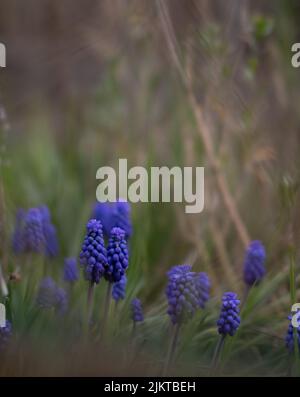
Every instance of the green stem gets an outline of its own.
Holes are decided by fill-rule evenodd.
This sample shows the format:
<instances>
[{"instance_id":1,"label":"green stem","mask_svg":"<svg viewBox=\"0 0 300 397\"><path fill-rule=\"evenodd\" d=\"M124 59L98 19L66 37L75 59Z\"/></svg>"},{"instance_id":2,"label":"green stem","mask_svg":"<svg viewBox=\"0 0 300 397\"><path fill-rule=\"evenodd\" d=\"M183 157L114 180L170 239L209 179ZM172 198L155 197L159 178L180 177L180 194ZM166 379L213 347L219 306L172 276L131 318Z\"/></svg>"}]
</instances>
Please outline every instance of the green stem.
<instances>
[{"instance_id":1,"label":"green stem","mask_svg":"<svg viewBox=\"0 0 300 397\"><path fill-rule=\"evenodd\" d=\"M105 338L107 325L109 310L111 298L111 295L112 283L109 282L107 288L105 300L104 309L104 314L103 319L102 330L101 335L102 333L102 338Z\"/></svg>"},{"instance_id":2,"label":"green stem","mask_svg":"<svg viewBox=\"0 0 300 397\"><path fill-rule=\"evenodd\" d=\"M119 322L119 316L118 318L119 310L119 301L115 301L113 307L113 314L112 316L114 320L113 333L114 337L117 333Z\"/></svg>"},{"instance_id":3,"label":"green stem","mask_svg":"<svg viewBox=\"0 0 300 397\"><path fill-rule=\"evenodd\" d=\"M250 288L251 289L249 285L246 285L245 288L243 296L240 307L240 311L243 308L248 298L250 292Z\"/></svg>"},{"instance_id":4,"label":"green stem","mask_svg":"<svg viewBox=\"0 0 300 397\"><path fill-rule=\"evenodd\" d=\"M166 376L172 363L178 340L180 326L179 322L176 326L173 326L173 333L169 347L169 348L163 371L163 376Z\"/></svg>"},{"instance_id":5,"label":"green stem","mask_svg":"<svg viewBox=\"0 0 300 397\"><path fill-rule=\"evenodd\" d=\"M88 329L91 320L93 308L94 289L94 284L92 281L89 285L88 291L87 302L87 319L86 324Z\"/></svg>"},{"instance_id":6,"label":"green stem","mask_svg":"<svg viewBox=\"0 0 300 397\"><path fill-rule=\"evenodd\" d=\"M216 347L212 361L211 367L210 370L210 376L213 376L217 370L218 369L219 361L220 356L223 348L225 339L225 335L222 335L219 339L219 340Z\"/></svg>"}]
</instances>

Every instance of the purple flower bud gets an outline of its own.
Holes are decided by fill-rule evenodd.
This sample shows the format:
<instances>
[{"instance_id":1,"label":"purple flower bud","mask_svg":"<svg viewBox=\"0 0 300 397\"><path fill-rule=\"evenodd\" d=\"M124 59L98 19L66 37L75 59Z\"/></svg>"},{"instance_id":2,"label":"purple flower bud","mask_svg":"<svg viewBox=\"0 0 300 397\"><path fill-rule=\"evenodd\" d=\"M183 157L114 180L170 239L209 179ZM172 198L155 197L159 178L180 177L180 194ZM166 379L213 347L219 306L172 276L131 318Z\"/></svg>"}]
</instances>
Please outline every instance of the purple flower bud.
<instances>
[{"instance_id":1,"label":"purple flower bud","mask_svg":"<svg viewBox=\"0 0 300 397\"><path fill-rule=\"evenodd\" d=\"M43 253L50 257L56 256L58 252L58 243L56 235L56 230L51 222L49 209L45 206L41 206L36 208L30 208L27 212L22 209L18 210L16 218L15 231L13 235L12 243L14 252L18 254L25 252L32 252Z\"/></svg>"},{"instance_id":2,"label":"purple flower bud","mask_svg":"<svg viewBox=\"0 0 300 397\"><path fill-rule=\"evenodd\" d=\"M261 281L265 274L265 269L264 265L266 257L266 253L264 247L260 241L252 241L249 245L248 250L247 248L244 264L244 280L247 285L250 286Z\"/></svg>"},{"instance_id":3,"label":"purple flower bud","mask_svg":"<svg viewBox=\"0 0 300 397\"><path fill-rule=\"evenodd\" d=\"M126 238L127 239L131 236L132 232L131 215L131 211L130 204L126 201L120 199L116 202L108 202L102 203L96 202L93 212L93 218L101 221L103 226L103 231L105 236L108 238L113 227L118 227L122 228L125 232Z\"/></svg>"},{"instance_id":4,"label":"purple flower bud","mask_svg":"<svg viewBox=\"0 0 300 397\"><path fill-rule=\"evenodd\" d=\"M72 258L66 258L64 262L64 276L63 274L64 281L71 283L73 283L78 280L79 276L78 271L77 262L76 258L70 257Z\"/></svg>"},{"instance_id":5,"label":"purple flower bud","mask_svg":"<svg viewBox=\"0 0 300 397\"><path fill-rule=\"evenodd\" d=\"M132 317L133 321L136 322L140 322L144 321L144 317L142 307L141 302L139 299L135 298L131 301Z\"/></svg>"},{"instance_id":6,"label":"purple flower bud","mask_svg":"<svg viewBox=\"0 0 300 397\"><path fill-rule=\"evenodd\" d=\"M168 313L173 324L180 323L186 321L193 316L196 310L199 306L199 295L197 291L196 277L195 273L191 271L192 267L189 265L178 265L180 266L175 266L167 273L168 277L168 282L166 290L166 294L168 301Z\"/></svg>"},{"instance_id":7,"label":"purple flower bud","mask_svg":"<svg viewBox=\"0 0 300 397\"><path fill-rule=\"evenodd\" d=\"M107 249L107 264L103 265L105 270L104 275L105 279L112 283L119 282L124 275L127 268L129 259L128 256L128 252L127 243L125 237L125 233L123 229L116 227L114 227L111 231Z\"/></svg>"},{"instance_id":8,"label":"purple flower bud","mask_svg":"<svg viewBox=\"0 0 300 397\"><path fill-rule=\"evenodd\" d=\"M95 219L91 219L87 224L87 232L82 245L82 249L80 255L80 261L81 265L83 265L85 273L85 278L90 282L98 284L101 278L104 274L105 268L106 263L107 265L107 253L104 244L104 240L103 235L102 226L101 222Z\"/></svg>"},{"instance_id":9,"label":"purple flower bud","mask_svg":"<svg viewBox=\"0 0 300 397\"><path fill-rule=\"evenodd\" d=\"M45 246L46 240L45 242L45 237L43 229L43 221L42 216L38 208L32 208L28 210L28 211L25 217L24 224L25 222L24 230L25 252L36 252L40 253L44 252Z\"/></svg>"},{"instance_id":10,"label":"purple flower bud","mask_svg":"<svg viewBox=\"0 0 300 397\"><path fill-rule=\"evenodd\" d=\"M219 319L217 323L218 329L219 334L226 336L227 335L233 336L236 332L240 324L239 309L240 300L237 299L237 294L232 292L225 292L222 298L222 305Z\"/></svg>"}]
</instances>

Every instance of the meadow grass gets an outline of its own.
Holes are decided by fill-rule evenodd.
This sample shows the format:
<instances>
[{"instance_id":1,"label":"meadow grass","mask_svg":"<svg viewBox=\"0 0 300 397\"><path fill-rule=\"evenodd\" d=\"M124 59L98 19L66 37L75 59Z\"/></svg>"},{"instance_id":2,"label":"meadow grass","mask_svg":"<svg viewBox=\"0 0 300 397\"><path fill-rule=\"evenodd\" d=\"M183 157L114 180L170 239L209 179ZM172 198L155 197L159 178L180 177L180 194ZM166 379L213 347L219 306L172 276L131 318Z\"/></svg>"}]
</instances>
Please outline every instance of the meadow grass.
<instances>
[{"instance_id":1,"label":"meadow grass","mask_svg":"<svg viewBox=\"0 0 300 397\"><path fill-rule=\"evenodd\" d=\"M64 317L57 316L53 311L41 310L36 306L36 296L39 283L44 274L50 275L61 285L66 287L62 281L63 263L65 257L78 256L85 231L85 224L90 215L96 181L79 168L92 167L74 159L76 171L68 163L68 159L56 149L51 136L44 133L34 135L12 152L11 165L4 173L4 182L8 223L6 233L11 236L16 208L47 203L51 209L52 217L58 232L60 251L57 258L50 260L38 255L14 255L8 243L7 250L8 263L4 264L5 274L9 276L19 264L21 268L21 280L8 282L9 296L5 301L8 317L13 325L13 339L6 360L1 363L1 373L22 375L39 373L80 374L88 372L87 368L82 368L81 361L70 363L70 355L78 355L89 362L88 368L93 367L92 373L131 374L139 373L157 375L161 373L169 342L170 334L169 318L166 313L167 306L164 291L167 282L166 271L174 264L183 263L190 248L182 236L179 240L174 219L178 210L173 206L146 204L132 206L133 234L130 240L130 262L127 274L128 278L126 298L110 309L105 344L101 339L101 321L104 309L106 282L102 281L96 286L91 325L87 347L83 343L81 329L86 309L87 284L82 275L69 292L69 309ZM289 359L284 340L290 303L296 299L295 286L297 282L294 262L284 271L274 271L268 254L267 275L260 284L251 288L241 312L241 326L235 336L226 338L217 375L233 375L286 376ZM198 311L192 320L181 328L173 365L170 370L171 374L209 376L213 356L218 337L216 323L219 314L221 294L229 288L229 281L225 279L217 281L213 278L211 298L206 308ZM132 322L130 316L130 301L137 296L143 301L145 321L137 326L133 353L132 348ZM239 265L236 290L241 296L243 288L242 278L243 260L243 254L237 261ZM197 258L192 268L198 271L206 271L213 276L214 269ZM201 242L209 246L209 240Z\"/></svg>"}]
</instances>

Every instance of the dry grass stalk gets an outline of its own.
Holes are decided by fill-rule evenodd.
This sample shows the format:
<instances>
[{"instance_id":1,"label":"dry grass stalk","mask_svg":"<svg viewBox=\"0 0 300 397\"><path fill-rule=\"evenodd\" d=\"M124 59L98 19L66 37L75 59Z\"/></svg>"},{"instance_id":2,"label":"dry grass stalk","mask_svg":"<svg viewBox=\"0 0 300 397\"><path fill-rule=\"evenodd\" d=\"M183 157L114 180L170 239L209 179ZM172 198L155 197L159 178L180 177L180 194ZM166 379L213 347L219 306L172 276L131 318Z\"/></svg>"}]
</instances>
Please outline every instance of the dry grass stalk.
<instances>
[{"instance_id":1,"label":"dry grass stalk","mask_svg":"<svg viewBox=\"0 0 300 397\"><path fill-rule=\"evenodd\" d=\"M219 191L229 215L237 231L239 238L245 247L249 244L250 238L247 230L240 215L236 204L234 198L229 189L224 175L222 172L220 165L215 153L213 142L211 137L212 135L202 110L194 95L193 88L192 74L189 67L187 72L181 64L178 54L178 45L165 2L161 0L157 0L156 3L163 31L174 63L182 79L184 85L187 92L189 101L193 110L198 129L198 132L202 139L209 163L215 175Z\"/></svg>"}]
</instances>

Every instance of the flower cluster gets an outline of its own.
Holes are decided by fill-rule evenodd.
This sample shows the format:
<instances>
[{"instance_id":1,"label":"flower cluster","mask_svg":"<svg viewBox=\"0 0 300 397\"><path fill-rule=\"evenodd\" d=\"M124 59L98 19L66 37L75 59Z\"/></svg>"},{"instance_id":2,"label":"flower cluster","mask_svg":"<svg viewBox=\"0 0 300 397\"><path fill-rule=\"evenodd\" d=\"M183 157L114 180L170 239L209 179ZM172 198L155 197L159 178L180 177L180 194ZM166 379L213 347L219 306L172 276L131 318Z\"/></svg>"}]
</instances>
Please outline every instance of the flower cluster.
<instances>
[{"instance_id":1,"label":"flower cluster","mask_svg":"<svg viewBox=\"0 0 300 397\"><path fill-rule=\"evenodd\" d=\"M252 241L249 245L246 254L244 262L244 280L247 285L251 286L255 283L259 283L265 274L265 269L264 265L266 257L266 253L264 247L260 241Z\"/></svg>"},{"instance_id":2,"label":"flower cluster","mask_svg":"<svg viewBox=\"0 0 300 397\"><path fill-rule=\"evenodd\" d=\"M15 253L18 254L25 252L43 253L49 257L53 257L57 255L58 251L58 243L55 228L51 221L50 213L48 207L44 206L33 208L31 208L27 211L19 209L16 216L15 230L12 241L13 248Z\"/></svg>"},{"instance_id":3,"label":"flower cluster","mask_svg":"<svg viewBox=\"0 0 300 397\"><path fill-rule=\"evenodd\" d=\"M98 284L101 278L104 274L105 268L106 263L107 265L107 256L106 249L104 244L104 240L101 222L95 219L91 219L87 224L87 232L82 245L82 249L80 255L80 263L84 266L85 274L85 278L92 283Z\"/></svg>"},{"instance_id":4,"label":"flower cluster","mask_svg":"<svg viewBox=\"0 0 300 397\"><path fill-rule=\"evenodd\" d=\"M105 237L109 237L112 228L117 227L121 227L125 232L125 236L127 240L132 234L131 213L130 206L128 202L123 200L119 200L113 203L109 202L101 203L97 202L94 207L92 217L98 220L100 220L103 226L103 230Z\"/></svg>"},{"instance_id":5,"label":"flower cluster","mask_svg":"<svg viewBox=\"0 0 300 397\"><path fill-rule=\"evenodd\" d=\"M166 290L166 294L168 301L168 313L173 324L181 323L192 317L199 305L199 301L196 282L195 281L195 273L191 271L191 265L180 265L178 266L174 266L168 273L168 284Z\"/></svg>"},{"instance_id":6,"label":"flower cluster","mask_svg":"<svg viewBox=\"0 0 300 397\"><path fill-rule=\"evenodd\" d=\"M226 336L227 335L233 336L236 332L240 324L239 309L240 300L237 298L237 294L232 292L225 292L222 298L222 306L220 316L218 322L217 322L219 334Z\"/></svg>"},{"instance_id":7,"label":"flower cluster","mask_svg":"<svg viewBox=\"0 0 300 397\"><path fill-rule=\"evenodd\" d=\"M71 258L66 258L64 262L64 268L63 277L64 281L71 283L73 283L78 280L79 276L78 271L77 262L76 258L70 257Z\"/></svg>"},{"instance_id":8,"label":"flower cluster","mask_svg":"<svg viewBox=\"0 0 300 397\"><path fill-rule=\"evenodd\" d=\"M90 281L89 298L93 296L91 292L93 285L99 283L102 277L113 285L111 294L114 300L118 301L125 298L125 291L127 282L126 271L128 267L129 259L127 240L131 233L130 207L127 202L119 201L115 203L97 203L94 209L94 218L89 220L86 226L86 232L80 254L80 263L83 267L86 280ZM208 274L203 272L197 273L193 271L191 265L179 265L171 268L167 274L168 281L165 293L168 301L168 308L167 312L173 324L181 324L190 319L199 308L204 308L210 297L211 283ZM16 253L27 252L39 252L51 256L56 255L58 250L56 232L50 218L50 213L47 207L41 206L27 211L19 210L16 219L16 228L13 238L13 246ZM39 307L47 309L54 309L57 313L62 314L66 312L68 307L68 296L65 290L57 285L51 277L46 277L41 281L38 291L36 301ZM239 309L240 301L235 292L226 292L222 298L222 307L217 325L219 334L233 336L239 328L240 322ZM264 263L266 256L265 250L261 242L253 240L248 247L244 264L244 280L249 286L261 280L265 273ZM65 282L74 283L79 277L76 258L71 257L64 260L63 277ZM143 322L144 316L141 301L136 298L131 301L131 317L134 322ZM0 348L5 344L11 333L11 325L8 321L5 327L0 329ZM294 348L293 327L290 322L285 341L287 347L291 352ZM298 345L300 349L300 325L297 330ZM104 234L109 237L106 248Z\"/></svg>"},{"instance_id":9,"label":"flower cluster","mask_svg":"<svg viewBox=\"0 0 300 397\"><path fill-rule=\"evenodd\" d=\"M66 312L68 305L68 298L66 292L61 288L57 286L54 280L50 277L46 277L41 281L37 295L37 300L36 298L37 305L41 308L46 309L50 309L54 308L59 314L63 314Z\"/></svg>"},{"instance_id":10,"label":"flower cluster","mask_svg":"<svg viewBox=\"0 0 300 397\"><path fill-rule=\"evenodd\" d=\"M24 234L24 247L25 251L30 252L36 252L41 253L45 250L46 242L43 227L43 220L41 212L38 208L32 208L28 210L28 211L25 217Z\"/></svg>"},{"instance_id":11,"label":"flower cluster","mask_svg":"<svg viewBox=\"0 0 300 397\"><path fill-rule=\"evenodd\" d=\"M132 320L135 322L142 322L144 319L144 317L141 302L139 299L135 298L131 301L132 316Z\"/></svg>"},{"instance_id":12,"label":"flower cluster","mask_svg":"<svg viewBox=\"0 0 300 397\"><path fill-rule=\"evenodd\" d=\"M203 309L204 308L207 301L209 300L210 294L211 283L207 273L203 272L199 272L201 273L196 274L195 280L197 289L198 297L198 301L199 307Z\"/></svg>"},{"instance_id":13,"label":"flower cluster","mask_svg":"<svg viewBox=\"0 0 300 397\"><path fill-rule=\"evenodd\" d=\"M115 301L123 300L125 297L126 288L127 280L126 273L120 280L120 281L113 284L112 292L112 296Z\"/></svg>"},{"instance_id":14,"label":"flower cluster","mask_svg":"<svg viewBox=\"0 0 300 397\"><path fill-rule=\"evenodd\" d=\"M106 280L112 283L119 282L124 275L126 270L128 266L128 253L127 244L125 238L125 234L124 230L118 227L114 227L111 231L107 249L107 262L104 266L104 276Z\"/></svg>"}]
</instances>

